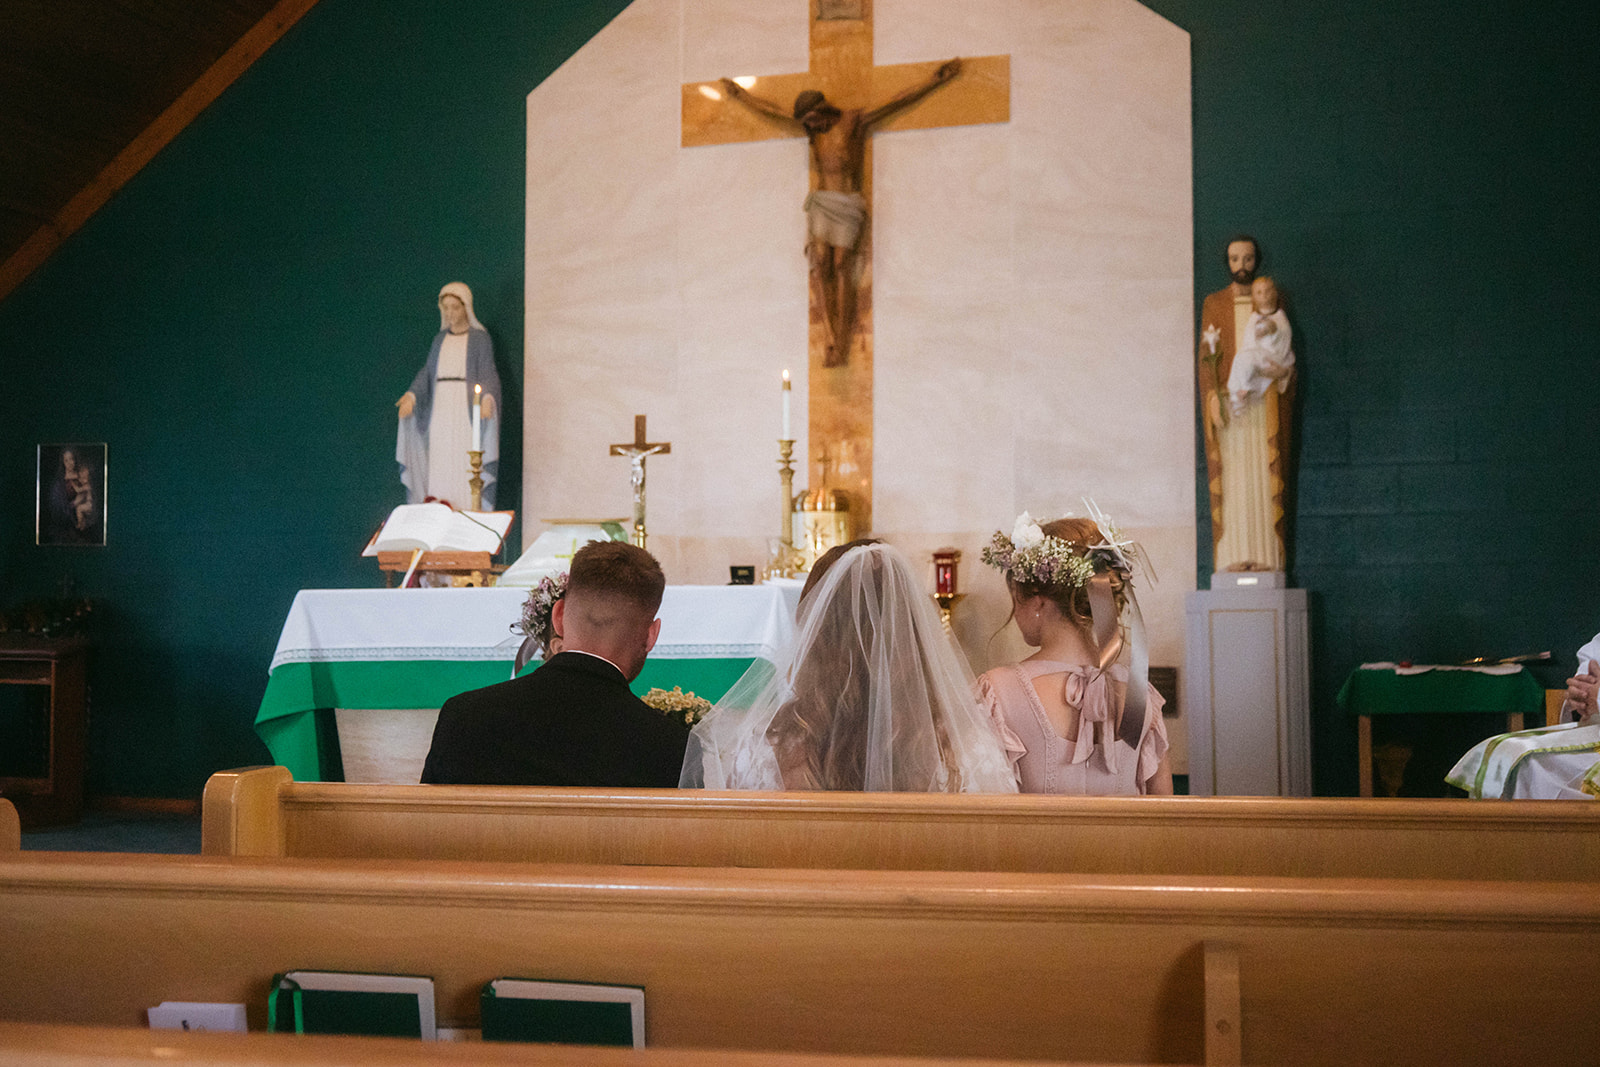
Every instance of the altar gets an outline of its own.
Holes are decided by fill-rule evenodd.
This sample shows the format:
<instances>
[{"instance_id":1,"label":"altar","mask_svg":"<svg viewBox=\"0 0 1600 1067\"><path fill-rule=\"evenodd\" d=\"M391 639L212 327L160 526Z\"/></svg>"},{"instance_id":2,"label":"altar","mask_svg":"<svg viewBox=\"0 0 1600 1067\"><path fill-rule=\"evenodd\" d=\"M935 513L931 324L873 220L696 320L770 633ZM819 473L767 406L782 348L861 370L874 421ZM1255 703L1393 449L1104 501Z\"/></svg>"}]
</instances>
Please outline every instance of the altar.
<instances>
[{"instance_id":1,"label":"altar","mask_svg":"<svg viewBox=\"0 0 1600 1067\"><path fill-rule=\"evenodd\" d=\"M298 782L338 776L343 769L335 756L334 721L344 736L367 734L386 720L415 747L418 736L430 737L437 710L452 695L509 679L521 636L511 631L528 592L521 589L407 589L301 590L292 604L271 663L267 688L254 727L276 762L288 768ZM668 586L662 599L660 637L632 691L642 694L651 687L679 687L715 702L757 658L771 660L792 638L801 582L787 581L751 586Z\"/></svg>"}]
</instances>

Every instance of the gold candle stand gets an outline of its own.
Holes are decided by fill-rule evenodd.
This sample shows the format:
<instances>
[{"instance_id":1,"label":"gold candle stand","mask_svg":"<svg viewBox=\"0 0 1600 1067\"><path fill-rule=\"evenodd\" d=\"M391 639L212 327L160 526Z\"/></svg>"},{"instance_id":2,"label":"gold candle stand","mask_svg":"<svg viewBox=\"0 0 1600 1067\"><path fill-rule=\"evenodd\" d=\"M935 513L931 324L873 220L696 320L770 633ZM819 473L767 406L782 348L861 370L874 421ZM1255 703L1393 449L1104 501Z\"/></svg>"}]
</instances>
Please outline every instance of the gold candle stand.
<instances>
[{"instance_id":1,"label":"gold candle stand","mask_svg":"<svg viewBox=\"0 0 1600 1067\"><path fill-rule=\"evenodd\" d=\"M468 450L470 475L469 482L471 496L470 507L471 512L480 512L482 508L482 491L484 484L482 476L482 470L483 450Z\"/></svg>"},{"instance_id":2,"label":"gold candle stand","mask_svg":"<svg viewBox=\"0 0 1600 1067\"><path fill-rule=\"evenodd\" d=\"M940 621L946 634L953 633L951 619L952 610L959 602L965 598L966 594L952 593L948 594L933 594L932 596L938 608Z\"/></svg>"},{"instance_id":3,"label":"gold candle stand","mask_svg":"<svg viewBox=\"0 0 1600 1067\"><path fill-rule=\"evenodd\" d=\"M792 456L795 440L779 438L778 442L780 454L778 462L781 487L781 520L778 551L776 557L769 562L766 577L791 577L796 573L798 560L793 538L794 494L793 487L794 471Z\"/></svg>"},{"instance_id":4,"label":"gold candle stand","mask_svg":"<svg viewBox=\"0 0 1600 1067\"><path fill-rule=\"evenodd\" d=\"M794 470L792 462L792 455L795 439L778 439L780 452L779 467L781 487L781 513L780 540L785 549L793 551L793 525L794 497L793 486Z\"/></svg>"}]
</instances>

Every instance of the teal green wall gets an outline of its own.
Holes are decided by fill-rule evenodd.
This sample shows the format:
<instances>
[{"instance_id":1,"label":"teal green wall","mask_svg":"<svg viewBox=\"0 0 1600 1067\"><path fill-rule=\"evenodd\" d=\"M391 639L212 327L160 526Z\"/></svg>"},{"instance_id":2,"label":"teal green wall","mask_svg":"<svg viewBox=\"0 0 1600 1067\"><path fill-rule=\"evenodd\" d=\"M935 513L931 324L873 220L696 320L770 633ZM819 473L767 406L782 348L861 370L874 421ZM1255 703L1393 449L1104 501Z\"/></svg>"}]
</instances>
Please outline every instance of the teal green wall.
<instances>
[{"instance_id":1,"label":"teal green wall","mask_svg":"<svg viewBox=\"0 0 1600 1067\"><path fill-rule=\"evenodd\" d=\"M1600 445L1594 397L1600 394L1600 157L1594 132L1600 128L1600 7L1583 0L1526 3L1357 0L1265 6L1257 0L1153 0L1149 5L1192 33L1197 299L1227 283L1221 253L1233 232L1253 232L1289 301L1301 366L1301 453L1291 582L1313 592L1313 772L1318 793L1355 792L1355 730L1333 703L1339 684L1357 663L1379 660L1441 661L1551 649L1559 658L1540 678L1553 686L1573 670L1575 648L1600 629L1600 499L1595 492ZM1420 752L1437 736L1447 755L1467 747L1448 719L1407 724ZM1197 481L1202 585L1209 580L1209 521L1201 452Z\"/></svg>"},{"instance_id":2,"label":"teal green wall","mask_svg":"<svg viewBox=\"0 0 1600 1067\"><path fill-rule=\"evenodd\" d=\"M268 760L251 727L279 629L297 588L375 585L375 565L357 556L368 534L403 497L393 460L394 402L421 364L438 323L434 300L444 281L466 280L497 347L509 416L502 441L501 506L517 506L521 452L525 95L626 5L620 0L530 3L525 0L323 0L0 307L0 337L6 338L0 464L0 604L55 591L64 576L102 606L92 678L89 785L91 793L194 797L211 771ZM33 546L34 448L38 442L107 441L109 534L105 550Z\"/></svg>"},{"instance_id":3,"label":"teal green wall","mask_svg":"<svg viewBox=\"0 0 1600 1067\"><path fill-rule=\"evenodd\" d=\"M5 351L0 500L0 601L51 591L65 575L104 606L93 684L90 790L101 793L192 797L212 770L266 759L250 728L280 624L298 587L373 585L359 542L401 498L391 459L392 403L417 369L436 324L432 298L444 280L468 280L500 354L509 411L502 482L520 484L524 95L625 5L619 0L323 1L0 308ZM1314 765L1319 792L1354 791L1354 732L1332 703L1340 678L1363 659L1444 659L1551 647L1564 657L1548 679L1571 667L1571 650L1600 627L1596 486L1597 267L1597 18L1590 3L1397 3L1361 0L1271 6L1233 0L1155 0L1149 5L1193 35L1197 298L1224 283L1219 253L1232 231L1253 230L1290 300L1302 362L1303 436L1294 580L1314 593ZM32 545L33 446L68 439L109 443L110 547L46 550ZM1209 551L1201 506L1202 580Z\"/></svg>"}]
</instances>

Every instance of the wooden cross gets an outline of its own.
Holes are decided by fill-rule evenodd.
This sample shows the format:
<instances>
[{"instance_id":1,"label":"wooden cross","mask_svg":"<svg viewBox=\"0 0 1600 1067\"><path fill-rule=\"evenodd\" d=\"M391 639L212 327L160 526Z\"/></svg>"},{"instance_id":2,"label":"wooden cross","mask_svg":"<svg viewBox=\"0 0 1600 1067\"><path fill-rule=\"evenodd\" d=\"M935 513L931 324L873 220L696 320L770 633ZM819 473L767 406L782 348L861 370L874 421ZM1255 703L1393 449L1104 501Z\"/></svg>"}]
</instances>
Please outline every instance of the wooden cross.
<instances>
[{"instance_id":1,"label":"wooden cross","mask_svg":"<svg viewBox=\"0 0 1600 1067\"><path fill-rule=\"evenodd\" d=\"M611 456L628 456L631 462L631 481L634 499L632 544L645 549L647 538L645 519L645 462L648 456L671 453L670 442L652 443L647 441L646 426L646 416L638 413L635 417L635 436L634 441L610 445Z\"/></svg>"},{"instance_id":2,"label":"wooden cross","mask_svg":"<svg viewBox=\"0 0 1600 1067\"><path fill-rule=\"evenodd\" d=\"M871 293L871 136L866 139L860 189L868 207L867 222L857 244L854 327L830 366L827 310L817 284L811 284L808 389L808 489L841 489L849 499L857 534L872 530L873 364ZM941 65L940 61L882 66L873 66L872 0L810 0L810 71L737 80L750 93L775 101L792 102L802 90L819 89L834 106L870 110L928 80ZM966 58L957 78L873 127L877 130L898 130L1009 121L1009 55ZM745 142L806 135L798 126L729 100L720 82L691 83L682 86L682 145L686 147ZM812 166L812 187L817 188L818 175Z\"/></svg>"}]
</instances>

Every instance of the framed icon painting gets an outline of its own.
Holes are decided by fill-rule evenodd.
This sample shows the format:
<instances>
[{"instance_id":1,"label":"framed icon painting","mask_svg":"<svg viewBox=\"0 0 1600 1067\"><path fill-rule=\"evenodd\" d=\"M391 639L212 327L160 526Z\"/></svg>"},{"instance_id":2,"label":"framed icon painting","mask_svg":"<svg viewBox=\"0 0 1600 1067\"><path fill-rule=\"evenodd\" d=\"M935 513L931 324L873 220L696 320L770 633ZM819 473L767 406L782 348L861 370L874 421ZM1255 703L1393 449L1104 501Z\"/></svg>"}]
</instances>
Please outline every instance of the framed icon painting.
<instances>
[{"instance_id":1,"label":"framed icon painting","mask_svg":"<svg viewBox=\"0 0 1600 1067\"><path fill-rule=\"evenodd\" d=\"M107 447L105 443L39 444L37 455L36 510L36 544L43 545L105 546L106 542L106 497Z\"/></svg>"}]
</instances>

